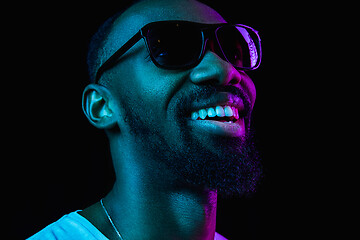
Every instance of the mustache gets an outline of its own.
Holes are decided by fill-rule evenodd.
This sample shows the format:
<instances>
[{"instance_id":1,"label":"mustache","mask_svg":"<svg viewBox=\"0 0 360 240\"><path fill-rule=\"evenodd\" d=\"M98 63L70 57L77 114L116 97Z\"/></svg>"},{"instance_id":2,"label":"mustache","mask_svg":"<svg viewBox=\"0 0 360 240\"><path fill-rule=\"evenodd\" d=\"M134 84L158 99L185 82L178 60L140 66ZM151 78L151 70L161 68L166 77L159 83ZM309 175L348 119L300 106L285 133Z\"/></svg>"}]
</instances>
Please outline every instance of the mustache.
<instances>
[{"instance_id":1,"label":"mustache","mask_svg":"<svg viewBox=\"0 0 360 240\"><path fill-rule=\"evenodd\" d=\"M190 117L193 102L205 102L209 99L214 98L220 92L225 92L230 94L242 100L244 105L244 110L243 115L245 124L246 132L249 133L251 132L251 120L252 106L250 98L246 91L240 88L229 85L223 86L202 85L202 86L197 85L190 89L185 90L178 95L181 95L177 97L173 106L176 111L175 115L180 124L184 126L187 124L187 118L184 118L184 116Z\"/></svg>"},{"instance_id":2,"label":"mustache","mask_svg":"<svg viewBox=\"0 0 360 240\"><path fill-rule=\"evenodd\" d=\"M246 116L251 115L251 108L252 104L249 96L246 91L240 88L236 87L230 85L222 86L202 85L204 86L197 86L191 89L189 89L181 93L181 96L179 97L177 105L178 105L177 109L184 114L189 113L189 109L191 109L191 104L194 102L206 102L206 100L211 98L215 96L220 92L224 92L229 93L234 96L242 99Z\"/></svg>"}]
</instances>

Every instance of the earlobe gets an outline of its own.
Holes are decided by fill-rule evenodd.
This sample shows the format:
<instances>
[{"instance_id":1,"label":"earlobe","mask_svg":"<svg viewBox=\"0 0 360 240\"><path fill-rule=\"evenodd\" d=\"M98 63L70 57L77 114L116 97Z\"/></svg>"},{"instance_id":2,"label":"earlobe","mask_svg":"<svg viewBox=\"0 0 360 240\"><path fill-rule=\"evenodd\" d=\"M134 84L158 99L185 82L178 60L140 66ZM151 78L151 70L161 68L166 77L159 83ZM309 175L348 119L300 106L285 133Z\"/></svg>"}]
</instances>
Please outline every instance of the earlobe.
<instances>
[{"instance_id":1,"label":"earlobe","mask_svg":"<svg viewBox=\"0 0 360 240\"><path fill-rule=\"evenodd\" d=\"M96 127L102 129L108 129L114 127L116 123L116 121L114 117L113 112L110 106L110 99L109 92L104 87L93 84L89 84L85 89L83 93L83 110L90 123Z\"/></svg>"}]
</instances>

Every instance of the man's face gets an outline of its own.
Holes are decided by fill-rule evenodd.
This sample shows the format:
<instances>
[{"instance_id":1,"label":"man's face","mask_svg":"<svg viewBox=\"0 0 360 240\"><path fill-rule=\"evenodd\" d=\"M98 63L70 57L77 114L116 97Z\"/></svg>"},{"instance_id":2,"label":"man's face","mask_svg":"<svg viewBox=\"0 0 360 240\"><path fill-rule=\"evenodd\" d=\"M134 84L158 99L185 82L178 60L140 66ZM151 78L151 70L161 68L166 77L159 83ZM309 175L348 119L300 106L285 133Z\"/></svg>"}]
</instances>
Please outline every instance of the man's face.
<instances>
[{"instance_id":1,"label":"man's face","mask_svg":"<svg viewBox=\"0 0 360 240\"><path fill-rule=\"evenodd\" d=\"M149 57L144 41L141 40L123 56L120 63L107 72L107 77L111 78L109 88L115 99L122 122L120 128L122 136L136 143L140 151L151 159L165 163L175 176L188 184L199 185L218 190L221 193L238 194L251 190L259 174L257 155L252 143L249 125L251 111L255 101L255 87L250 78L243 72L239 72L230 64L223 60L209 49L200 63L195 68L184 70L167 70L156 67ZM109 38L107 47L117 50L141 28L146 24L154 21L175 20L183 20L204 23L225 23L224 19L212 9L195 1L171 1L162 0L142 2L128 9L115 23ZM208 113L209 108L213 108L216 113L216 107L221 107L225 110L224 106L229 106L233 112L238 111L240 116L236 123L208 120L195 120L190 117L203 109ZM187 46L178 46L183 49Z\"/></svg>"}]
</instances>

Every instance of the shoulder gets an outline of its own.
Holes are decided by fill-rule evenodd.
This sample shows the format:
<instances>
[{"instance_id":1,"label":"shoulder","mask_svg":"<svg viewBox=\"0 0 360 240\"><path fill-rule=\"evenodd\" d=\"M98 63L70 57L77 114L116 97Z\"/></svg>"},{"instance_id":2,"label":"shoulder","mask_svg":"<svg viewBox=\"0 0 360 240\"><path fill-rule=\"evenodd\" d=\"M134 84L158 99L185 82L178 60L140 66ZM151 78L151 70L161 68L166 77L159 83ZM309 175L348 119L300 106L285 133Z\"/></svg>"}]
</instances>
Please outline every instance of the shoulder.
<instances>
[{"instance_id":1,"label":"shoulder","mask_svg":"<svg viewBox=\"0 0 360 240\"><path fill-rule=\"evenodd\" d=\"M27 240L36 240L40 239L55 240L60 240L64 239L71 240L80 240L84 239L95 240L107 240L107 238L103 235L88 221L83 217L76 212L71 213L66 215L61 218L57 221L49 225L42 230L31 237Z\"/></svg>"},{"instance_id":2,"label":"shoulder","mask_svg":"<svg viewBox=\"0 0 360 240\"><path fill-rule=\"evenodd\" d=\"M214 240L229 240L227 239L218 233L216 231L215 234Z\"/></svg>"}]
</instances>

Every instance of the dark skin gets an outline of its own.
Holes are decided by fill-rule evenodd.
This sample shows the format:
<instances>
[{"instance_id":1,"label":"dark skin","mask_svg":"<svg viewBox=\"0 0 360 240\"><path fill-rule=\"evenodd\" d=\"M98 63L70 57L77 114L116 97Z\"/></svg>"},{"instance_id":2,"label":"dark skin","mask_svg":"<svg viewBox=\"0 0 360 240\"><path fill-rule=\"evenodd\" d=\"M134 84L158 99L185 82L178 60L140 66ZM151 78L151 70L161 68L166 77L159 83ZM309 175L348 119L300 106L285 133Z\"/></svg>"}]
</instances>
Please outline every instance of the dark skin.
<instances>
[{"instance_id":1,"label":"dark skin","mask_svg":"<svg viewBox=\"0 0 360 240\"><path fill-rule=\"evenodd\" d=\"M176 104L176 96L194 87L209 84L220 86L231 85L247 92L253 105L255 101L255 87L250 78L244 73L238 72L229 64L210 51L206 53L201 63L194 68L182 71L170 71L158 68L146 59L147 51L143 41L139 41L124 57L123 61L106 74L111 81L105 85L89 84L84 91L84 113L95 127L105 130L109 139L112 158L116 175L116 181L112 190L104 199L104 203L115 225L125 240L156 239L195 239L210 240L214 239L216 223L217 191L201 186L180 185L169 166L158 160L167 157L153 147L158 139L166 143L171 151L180 152L188 146L181 137L184 130L193 135L198 145L217 153L221 151L213 140L215 135L195 129L182 129L175 118ZM221 23L226 22L216 11L196 1L167 0L149 0L133 6L117 19L106 43L108 49L117 49L138 31L141 27L150 22L165 20L182 20L206 23ZM111 225L100 204L97 203L78 213L87 219L109 239L119 239ZM126 112L129 108L140 121L145 133L133 130L133 125L128 122Z\"/></svg>"},{"instance_id":2,"label":"dark skin","mask_svg":"<svg viewBox=\"0 0 360 240\"><path fill-rule=\"evenodd\" d=\"M106 215L101 206L100 202L98 202L82 211L78 213L84 217L88 220L101 232L108 238L111 239L118 239L117 233L114 230L112 226L109 222Z\"/></svg>"}]
</instances>

